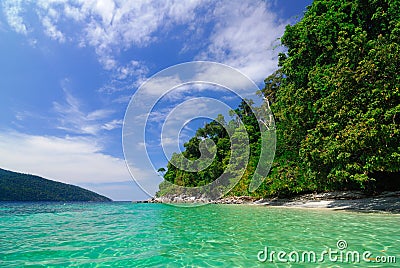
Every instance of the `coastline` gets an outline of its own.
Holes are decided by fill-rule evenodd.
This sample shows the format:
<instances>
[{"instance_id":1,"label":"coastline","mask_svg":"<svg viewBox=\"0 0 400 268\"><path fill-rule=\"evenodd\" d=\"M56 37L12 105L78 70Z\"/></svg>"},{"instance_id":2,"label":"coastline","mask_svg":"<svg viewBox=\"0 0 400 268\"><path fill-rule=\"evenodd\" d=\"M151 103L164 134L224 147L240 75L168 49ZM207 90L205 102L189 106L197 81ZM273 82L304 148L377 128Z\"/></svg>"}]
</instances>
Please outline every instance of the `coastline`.
<instances>
[{"instance_id":1,"label":"coastline","mask_svg":"<svg viewBox=\"0 0 400 268\"><path fill-rule=\"evenodd\" d=\"M156 197L146 201L146 203L159 203L182 204L238 204L277 207L316 209L347 210L365 212L383 212L400 214L400 191L394 192L383 192L377 195L369 196L360 191L338 191L334 192L320 193L305 194L288 198L280 198L258 199L247 196L235 196L222 198L217 200L208 200L203 198L199 198L186 196L172 196Z\"/></svg>"}]
</instances>

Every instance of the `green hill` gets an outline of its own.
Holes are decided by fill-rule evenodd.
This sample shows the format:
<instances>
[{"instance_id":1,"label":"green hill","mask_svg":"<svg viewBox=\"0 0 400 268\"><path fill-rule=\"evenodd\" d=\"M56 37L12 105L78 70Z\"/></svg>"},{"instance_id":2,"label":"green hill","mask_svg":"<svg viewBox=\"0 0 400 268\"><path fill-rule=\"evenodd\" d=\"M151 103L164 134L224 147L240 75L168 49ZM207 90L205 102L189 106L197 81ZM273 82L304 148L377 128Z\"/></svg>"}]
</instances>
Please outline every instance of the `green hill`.
<instances>
[{"instance_id":1,"label":"green hill","mask_svg":"<svg viewBox=\"0 0 400 268\"><path fill-rule=\"evenodd\" d=\"M88 190L76 186L50 180L38 176L13 172L8 170L0 169L0 201L95 201L97 202L112 201L111 199Z\"/></svg>"}]
</instances>

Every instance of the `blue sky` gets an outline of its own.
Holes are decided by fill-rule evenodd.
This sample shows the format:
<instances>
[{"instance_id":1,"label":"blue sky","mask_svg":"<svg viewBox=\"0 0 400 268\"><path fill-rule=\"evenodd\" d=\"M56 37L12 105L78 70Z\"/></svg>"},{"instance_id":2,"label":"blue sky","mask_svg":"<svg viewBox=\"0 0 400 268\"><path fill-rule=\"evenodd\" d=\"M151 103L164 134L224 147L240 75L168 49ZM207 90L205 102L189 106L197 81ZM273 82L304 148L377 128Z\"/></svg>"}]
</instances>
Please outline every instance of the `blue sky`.
<instances>
[{"instance_id":1,"label":"blue sky","mask_svg":"<svg viewBox=\"0 0 400 268\"><path fill-rule=\"evenodd\" d=\"M36 174L51 179L81 186L105 195L115 200L138 200L149 198L132 180L125 163L121 140L124 115L131 97L145 80L167 67L188 61L201 60L220 62L238 69L262 87L262 80L277 68L277 53L283 49L276 47L286 25L297 21L311 1L143 1L90 0L84 1L44 0L30 1L2 0L0 6L0 167L20 172ZM153 111L162 114L171 103L178 103L180 98L159 103ZM195 121L183 130L182 141L191 135L197 126ZM148 140L158 143L160 134L148 129ZM154 157L155 166L166 166L166 159ZM200 90L180 96L185 98L200 97ZM229 96L220 92L214 98L229 100ZM234 104L236 100L232 97L229 103ZM144 177L148 171L142 171Z\"/></svg>"}]
</instances>

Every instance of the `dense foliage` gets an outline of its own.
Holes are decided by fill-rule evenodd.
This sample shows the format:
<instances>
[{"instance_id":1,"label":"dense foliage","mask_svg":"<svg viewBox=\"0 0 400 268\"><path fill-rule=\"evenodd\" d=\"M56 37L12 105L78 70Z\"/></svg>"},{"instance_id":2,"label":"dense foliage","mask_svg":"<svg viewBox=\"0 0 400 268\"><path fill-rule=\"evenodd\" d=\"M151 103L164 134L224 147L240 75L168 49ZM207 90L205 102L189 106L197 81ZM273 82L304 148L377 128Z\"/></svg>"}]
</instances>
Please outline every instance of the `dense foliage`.
<instances>
[{"instance_id":1,"label":"dense foliage","mask_svg":"<svg viewBox=\"0 0 400 268\"><path fill-rule=\"evenodd\" d=\"M272 107L277 121L278 140L276 162L270 179L281 184L277 190L285 192L298 192L308 190L354 189L378 187L380 189L398 187L400 178L400 89L400 1L379 1L373 0L341 1L316 0L308 9L303 19L294 26L287 26L281 43L288 48L288 53L280 55L280 69L266 80L266 86L263 93L273 101Z\"/></svg>"},{"instance_id":2,"label":"dense foliage","mask_svg":"<svg viewBox=\"0 0 400 268\"><path fill-rule=\"evenodd\" d=\"M400 0L336 0L315 0L298 23L287 27L281 41L288 51L279 55L279 69L265 80L265 87L261 92L269 100L276 119L277 142L277 151L272 170L264 182L254 195L281 195L312 191L323 191L344 189L391 190L400 188L400 11ZM190 173L178 170L169 163L165 179L180 185L193 186L204 184L216 178L226 166L229 156L229 141L217 120L200 129L194 138L185 145L184 157L195 158L199 156L198 145L201 137L210 137L217 144L215 160L210 167L200 173ZM230 194L248 194L248 184L258 159L260 142L257 122L254 117L245 113L246 109L243 105L235 112L240 116L244 116L245 127L250 136L251 151L250 160L243 178Z\"/></svg>"},{"instance_id":3,"label":"dense foliage","mask_svg":"<svg viewBox=\"0 0 400 268\"><path fill-rule=\"evenodd\" d=\"M97 201L95 202L111 201L110 199L85 189L75 186L53 181L32 175L18 173L1 169L0 170L0 201Z\"/></svg>"},{"instance_id":4,"label":"dense foliage","mask_svg":"<svg viewBox=\"0 0 400 268\"><path fill-rule=\"evenodd\" d=\"M231 194L238 195L244 195L249 194L248 187L252 175L257 165L260 152L260 132L258 122L251 109L252 102L248 100L242 102L236 110L232 111L232 114L235 118L226 123L224 116L220 115L214 120L197 130L196 135L184 144L185 151L181 154L174 154L167 166L168 171L164 174L164 179L176 185L191 187L206 185L212 182L226 172L226 175L235 178L240 171L235 169L238 165L237 161L242 161L249 164L243 164L244 174L238 184L232 189ZM180 168L183 158L191 160L198 160L201 155L201 147L204 146L202 153L211 156L215 156L212 162L208 165L207 161L200 161L198 165L201 170L203 166L208 167L198 172L189 172ZM230 139L236 140L236 144L249 144L249 148L245 146L240 146L235 150L237 155L231 159L231 143ZM169 193L166 184L161 184L159 195L163 195ZM213 142L208 144L201 142L209 140ZM227 134L231 132L231 137ZM240 122L244 123L241 126Z\"/></svg>"}]
</instances>

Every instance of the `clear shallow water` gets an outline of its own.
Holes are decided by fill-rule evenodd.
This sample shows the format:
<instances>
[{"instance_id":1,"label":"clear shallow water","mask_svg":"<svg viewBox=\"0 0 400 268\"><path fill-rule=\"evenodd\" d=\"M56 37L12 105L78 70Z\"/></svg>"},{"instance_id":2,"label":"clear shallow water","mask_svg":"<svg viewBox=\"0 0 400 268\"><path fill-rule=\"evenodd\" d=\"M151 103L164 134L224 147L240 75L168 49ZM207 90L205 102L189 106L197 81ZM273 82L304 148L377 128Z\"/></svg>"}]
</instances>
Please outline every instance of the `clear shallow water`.
<instances>
[{"instance_id":1,"label":"clear shallow water","mask_svg":"<svg viewBox=\"0 0 400 268\"><path fill-rule=\"evenodd\" d=\"M256 206L230 205L210 205L192 208L181 208L160 204L109 203L0 203L0 267L31 266L82 266L91 267L100 266L123 267L179 267L183 266L206 267L220 266L225 267L359 267L397 267L400 262L400 215L358 213L338 211L273 208ZM360 263L330 262L326 254L322 263L294 262L282 263L275 254L271 263L270 251L282 251L288 254L282 259L287 259L290 252L315 251L318 260L322 251L330 249L339 251L337 245L338 240L345 240L348 247L341 252L358 251L362 259L363 252L369 251L373 254L368 257L385 256L396 256L396 263L367 263L361 259ZM265 246L268 251L266 262L259 261L257 257L265 258Z\"/></svg>"}]
</instances>

